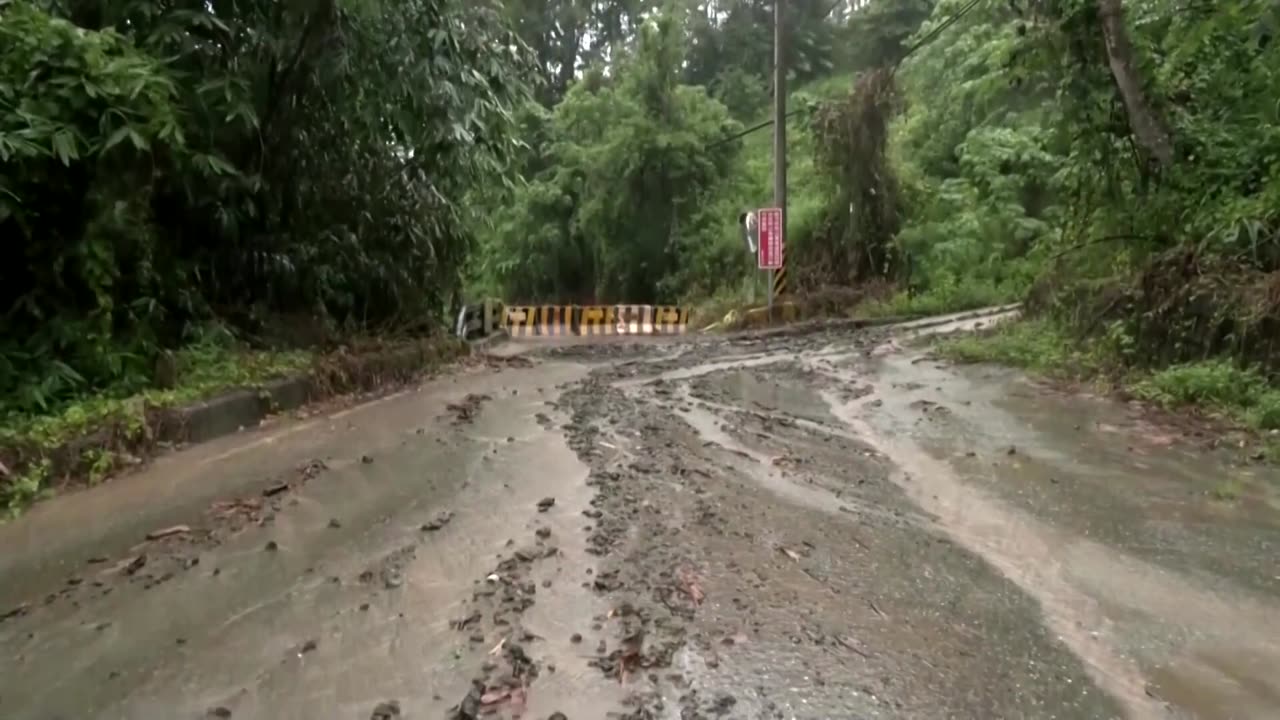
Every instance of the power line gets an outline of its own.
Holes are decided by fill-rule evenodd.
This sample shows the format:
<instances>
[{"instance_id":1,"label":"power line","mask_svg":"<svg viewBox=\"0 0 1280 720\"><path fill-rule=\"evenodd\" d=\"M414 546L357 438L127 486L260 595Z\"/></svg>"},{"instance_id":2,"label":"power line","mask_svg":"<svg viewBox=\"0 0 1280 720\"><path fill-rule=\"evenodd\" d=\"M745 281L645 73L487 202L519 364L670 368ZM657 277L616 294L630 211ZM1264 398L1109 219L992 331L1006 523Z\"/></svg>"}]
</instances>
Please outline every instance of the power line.
<instances>
[{"instance_id":1,"label":"power line","mask_svg":"<svg viewBox=\"0 0 1280 720\"><path fill-rule=\"evenodd\" d=\"M895 70L904 61L913 54L934 40L980 4L981 0L972 0L962 7L910 47L894 65ZM708 151L773 125L775 121L771 119L716 141L705 147ZM784 117L789 118L801 113L804 109L797 109L787 113ZM836 2L827 13L828 14L841 4Z\"/></svg>"},{"instance_id":2,"label":"power line","mask_svg":"<svg viewBox=\"0 0 1280 720\"><path fill-rule=\"evenodd\" d=\"M771 126L774 124L774 119L769 119L749 128L729 136L720 139L711 144L706 146L707 150L713 149L722 145ZM786 113L785 117L788 119L803 112L805 108L799 108Z\"/></svg>"},{"instance_id":3,"label":"power line","mask_svg":"<svg viewBox=\"0 0 1280 720\"><path fill-rule=\"evenodd\" d=\"M899 60L895 63L895 67L899 65L914 53L937 38L946 30L960 20L977 6L982 0L971 0L967 4L950 16L909 48Z\"/></svg>"}]
</instances>

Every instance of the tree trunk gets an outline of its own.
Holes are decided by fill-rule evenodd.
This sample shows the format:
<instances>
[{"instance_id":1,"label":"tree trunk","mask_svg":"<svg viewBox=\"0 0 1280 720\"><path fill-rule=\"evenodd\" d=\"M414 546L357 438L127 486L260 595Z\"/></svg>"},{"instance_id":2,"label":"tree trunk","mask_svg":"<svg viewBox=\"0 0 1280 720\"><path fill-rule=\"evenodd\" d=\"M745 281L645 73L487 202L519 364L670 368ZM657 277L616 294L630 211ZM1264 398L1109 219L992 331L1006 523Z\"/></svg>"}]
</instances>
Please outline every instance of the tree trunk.
<instances>
[{"instance_id":1,"label":"tree trunk","mask_svg":"<svg viewBox=\"0 0 1280 720\"><path fill-rule=\"evenodd\" d=\"M561 44L558 60L559 65L556 78L557 95L562 98L567 92L575 77L580 50L581 35L579 21L575 16L571 23L563 21Z\"/></svg>"},{"instance_id":2,"label":"tree trunk","mask_svg":"<svg viewBox=\"0 0 1280 720\"><path fill-rule=\"evenodd\" d=\"M1166 168L1173 163L1173 146L1170 131L1150 104L1135 65L1134 51L1124 21L1124 13L1121 0L1097 0L1110 70L1125 106L1130 127L1138 145L1148 157L1148 162L1154 161L1159 168Z\"/></svg>"}]
</instances>

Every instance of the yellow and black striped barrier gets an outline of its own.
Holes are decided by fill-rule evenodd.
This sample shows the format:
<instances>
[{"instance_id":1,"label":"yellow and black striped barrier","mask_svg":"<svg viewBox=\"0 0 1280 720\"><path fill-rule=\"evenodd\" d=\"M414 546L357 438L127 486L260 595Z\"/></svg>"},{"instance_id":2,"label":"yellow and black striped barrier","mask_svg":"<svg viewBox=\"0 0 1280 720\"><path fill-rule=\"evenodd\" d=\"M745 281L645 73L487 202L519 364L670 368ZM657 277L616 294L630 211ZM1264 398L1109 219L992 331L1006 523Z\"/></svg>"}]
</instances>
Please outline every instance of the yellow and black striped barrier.
<instances>
[{"instance_id":1,"label":"yellow and black striped barrier","mask_svg":"<svg viewBox=\"0 0 1280 720\"><path fill-rule=\"evenodd\" d=\"M602 305L598 306L505 306L501 325L514 337L599 336L628 335L673 335L687 332L690 314L689 309L671 306L633 305Z\"/></svg>"}]
</instances>

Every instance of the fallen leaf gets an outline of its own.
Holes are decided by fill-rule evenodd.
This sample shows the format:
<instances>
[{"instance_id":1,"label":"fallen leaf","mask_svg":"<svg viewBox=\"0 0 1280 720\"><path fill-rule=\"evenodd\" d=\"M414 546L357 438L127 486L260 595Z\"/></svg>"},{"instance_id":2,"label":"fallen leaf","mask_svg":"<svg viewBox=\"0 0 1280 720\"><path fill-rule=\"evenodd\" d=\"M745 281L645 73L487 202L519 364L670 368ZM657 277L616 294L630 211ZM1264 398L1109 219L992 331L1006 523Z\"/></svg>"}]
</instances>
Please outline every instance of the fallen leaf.
<instances>
[{"instance_id":1,"label":"fallen leaf","mask_svg":"<svg viewBox=\"0 0 1280 720\"><path fill-rule=\"evenodd\" d=\"M705 593L701 588L693 571L689 568L685 567L680 570L678 574L681 588L696 606L701 604L705 598Z\"/></svg>"}]
</instances>

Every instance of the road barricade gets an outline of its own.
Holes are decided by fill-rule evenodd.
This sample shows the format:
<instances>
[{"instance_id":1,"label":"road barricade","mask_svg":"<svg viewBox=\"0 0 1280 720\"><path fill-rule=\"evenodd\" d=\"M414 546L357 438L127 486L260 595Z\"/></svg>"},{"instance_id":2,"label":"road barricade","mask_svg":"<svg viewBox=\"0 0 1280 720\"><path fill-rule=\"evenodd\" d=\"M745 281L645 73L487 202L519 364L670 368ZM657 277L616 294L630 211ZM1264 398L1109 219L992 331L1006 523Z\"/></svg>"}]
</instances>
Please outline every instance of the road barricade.
<instances>
[{"instance_id":1,"label":"road barricade","mask_svg":"<svg viewBox=\"0 0 1280 720\"><path fill-rule=\"evenodd\" d=\"M624 335L674 335L687 333L690 314L688 309L672 306L632 305L612 305L570 306L556 305L552 306L505 306L502 316L502 327L513 337L603 336Z\"/></svg>"},{"instance_id":2,"label":"road barricade","mask_svg":"<svg viewBox=\"0 0 1280 720\"><path fill-rule=\"evenodd\" d=\"M477 339L490 336L502 330L505 317L504 307L502 303L494 300L487 300L482 303L463 306L460 310L456 321L454 330L456 335L463 340Z\"/></svg>"}]
</instances>

